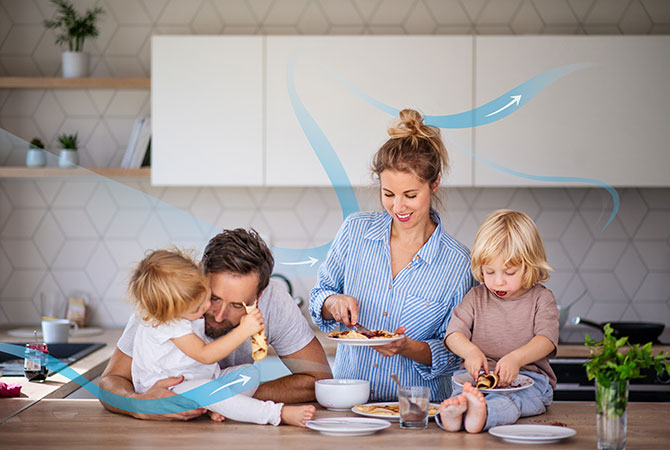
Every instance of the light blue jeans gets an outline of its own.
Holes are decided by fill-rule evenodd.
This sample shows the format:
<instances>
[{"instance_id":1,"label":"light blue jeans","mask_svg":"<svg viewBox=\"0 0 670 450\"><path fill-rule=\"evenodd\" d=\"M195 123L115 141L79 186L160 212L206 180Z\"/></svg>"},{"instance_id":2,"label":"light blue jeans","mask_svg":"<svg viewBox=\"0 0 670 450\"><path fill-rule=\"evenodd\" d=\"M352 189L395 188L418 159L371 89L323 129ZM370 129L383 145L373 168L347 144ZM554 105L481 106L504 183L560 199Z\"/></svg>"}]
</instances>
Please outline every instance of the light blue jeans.
<instances>
[{"instance_id":1,"label":"light blue jeans","mask_svg":"<svg viewBox=\"0 0 670 450\"><path fill-rule=\"evenodd\" d=\"M534 379L534 385L526 389L513 392L496 394L492 393L485 394L487 409L487 420L483 431L501 425L513 424L521 417L538 415L544 413L553 400L553 390L545 375L533 372L523 371L519 373ZM452 382L452 397L462 394L462 387ZM458 370L453 376L466 372L465 370ZM443 428L438 415L436 419L439 426Z\"/></svg>"}]
</instances>

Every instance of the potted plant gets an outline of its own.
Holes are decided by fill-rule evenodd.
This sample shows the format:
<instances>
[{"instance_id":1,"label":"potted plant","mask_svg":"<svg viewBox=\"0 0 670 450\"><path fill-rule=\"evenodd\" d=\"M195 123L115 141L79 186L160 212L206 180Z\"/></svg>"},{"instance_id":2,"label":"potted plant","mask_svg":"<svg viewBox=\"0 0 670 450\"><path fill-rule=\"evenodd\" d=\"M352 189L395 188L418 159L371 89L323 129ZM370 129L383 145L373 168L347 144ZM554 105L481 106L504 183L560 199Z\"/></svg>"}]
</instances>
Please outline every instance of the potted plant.
<instances>
[{"instance_id":1,"label":"potted plant","mask_svg":"<svg viewBox=\"0 0 670 450\"><path fill-rule=\"evenodd\" d=\"M78 137L77 133L73 134L61 134L58 139L61 149L58 163L59 167L68 168L76 167L79 161L77 152L78 148L78 143L77 141Z\"/></svg>"},{"instance_id":2,"label":"potted plant","mask_svg":"<svg viewBox=\"0 0 670 450\"><path fill-rule=\"evenodd\" d=\"M83 16L78 14L69 0L50 0L57 8L56 19L43 21L46 28L57 30L56 45L68 44L68 50L62 53L62 69L64 78L84 77L88 76L88 55L83 52L84 41L88 38L98 37L99 32L96 24L97 18L105 12L101 7L86 10Z\"/></svg>"},{"instance_id":3,"label":"potted plant","mask_svg":"<svg viewBox=\"0 0 670 450\"><path fill-rule=\"evenodd\" d=\"M46 165L46 153L44 149L44 144L40 139L36 137L31 140L26 156L26 167L42 167Z\"/></svg>"},{"instance_id":4,"label":"potted plant","mask_svg":"<svg viewBox=\"0 0 670 450\"><path fill-rule=\"evenodd\" d=\"M604 336L602 341L596 343L587 333L584 344L590 348L590 359L585 363L588 379L596 381L596 401L598 449L625 449L627 420L626 411L628 399L628 387L630 379L644 377L640 373L642 369L648 369L653 368L658 375L664 372L670 373L670 361L667 353L660 353L654 356L651 342L642 346L638 344L632 345L628 344L628 337L615 338L612 334L613 330L609 323L604 326Z\"/></svg>"}]
</instances>

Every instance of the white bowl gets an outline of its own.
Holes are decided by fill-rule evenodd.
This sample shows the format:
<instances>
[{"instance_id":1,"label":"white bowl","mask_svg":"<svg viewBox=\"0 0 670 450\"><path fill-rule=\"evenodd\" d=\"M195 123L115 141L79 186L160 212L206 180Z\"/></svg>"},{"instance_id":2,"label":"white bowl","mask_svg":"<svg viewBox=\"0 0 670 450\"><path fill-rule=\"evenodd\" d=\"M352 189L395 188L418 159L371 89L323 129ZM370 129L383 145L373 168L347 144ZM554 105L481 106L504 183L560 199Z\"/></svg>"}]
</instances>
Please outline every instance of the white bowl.
<instances>
[{"instance_id":1,"label":"white bowl","mask_svg":"<svg viewBox=\"0 0 670 450\"><path fill-rule=\"evenodd\" d=\"M370 392L370 382L366 380L348 379L323 379L315 381L315 392L318 403L329 410L342 411L350 410L355 404L363 404L368 401Z\"/></svg>"}]
</instances>

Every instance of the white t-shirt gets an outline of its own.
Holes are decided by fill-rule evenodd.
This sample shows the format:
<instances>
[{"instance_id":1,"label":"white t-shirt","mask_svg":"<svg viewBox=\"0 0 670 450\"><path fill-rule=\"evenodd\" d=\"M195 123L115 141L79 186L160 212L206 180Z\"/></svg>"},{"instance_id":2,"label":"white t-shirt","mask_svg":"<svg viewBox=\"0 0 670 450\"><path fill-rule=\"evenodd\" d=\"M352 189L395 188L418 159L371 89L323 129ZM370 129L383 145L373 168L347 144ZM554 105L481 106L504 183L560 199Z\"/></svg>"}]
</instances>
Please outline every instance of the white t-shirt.
<instances>
[{"instance_id":1,"label":"white t-shirt","mask_svg":"<svg viewBox=\"0 0 670 450\"><path fill-rule=\"evenodd\" d=\"M265 320L268 342L279 356L289 355L302 349L312 341L315 335L308 323L291 297L281 283L275 280L271 280L268 286L262 293L258 302L258 306ZM128 356L134 357L133 344L138 328L138 319L132 314L122 335L117 343L117 347ZM229 367L242 364L253 364L250 340L249 339L226 358L219 362L220 367ZM205 342L212 342L211 338L205 336ZM202 324L204 336L204 321L197 321Z\"/></svg>"},{"instance_id":2,"label":"white t-shirt","mask_svg":"<svg viewBox=\"0 0 670 450\"><path fill-rule=\"evenodd\" d=\"M135 336L133 348L134 357L131 365L133 383L136 392L141 393L145 392L159 380L184 374L185 380L214 379L220 375L221 370L217 364L203 364L191 358L178 349L171 339L180 337L190 334L195 334L204 340L204 318L193 321L182 319L177 319L168 323L154 326L144 321L139 322Z\"/></svg>"}]
</instances>

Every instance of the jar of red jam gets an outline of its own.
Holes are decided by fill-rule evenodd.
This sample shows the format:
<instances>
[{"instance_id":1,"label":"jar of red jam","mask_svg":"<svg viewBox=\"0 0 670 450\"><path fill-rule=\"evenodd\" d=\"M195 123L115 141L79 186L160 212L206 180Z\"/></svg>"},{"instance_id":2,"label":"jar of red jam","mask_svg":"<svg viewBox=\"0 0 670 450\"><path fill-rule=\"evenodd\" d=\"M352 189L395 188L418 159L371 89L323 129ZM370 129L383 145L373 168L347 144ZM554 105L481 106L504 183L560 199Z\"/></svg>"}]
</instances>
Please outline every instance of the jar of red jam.
<instances>
[{"instance_id":1,"label":"jar of red jam","mask_svg":"<svg viewBox=\"0 0 670 450\"><path fill-rule=\"evenodd\" d=\"M48 374L48 347L46 343L28 343L26 345L24 363L24 374L29 381L44 381Z\"/></svg>"}]
</instances>

